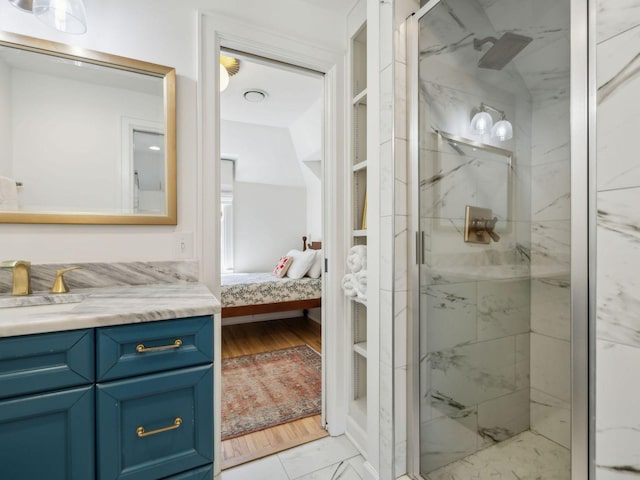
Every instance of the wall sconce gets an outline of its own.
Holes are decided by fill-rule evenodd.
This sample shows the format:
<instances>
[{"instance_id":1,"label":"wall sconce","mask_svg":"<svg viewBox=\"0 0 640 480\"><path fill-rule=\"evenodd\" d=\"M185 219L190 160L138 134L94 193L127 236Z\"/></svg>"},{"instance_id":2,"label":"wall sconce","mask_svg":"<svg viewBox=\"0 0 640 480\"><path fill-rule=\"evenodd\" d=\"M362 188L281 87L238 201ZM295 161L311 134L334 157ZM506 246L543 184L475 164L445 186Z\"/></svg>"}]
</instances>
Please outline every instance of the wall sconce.
<instances>
[{"instance_id":1,"label":"wall sconce","mask_svg":"<svg viewBox=\"0 0 640 480\"><path fill-rule=\"evenodd\" d=\"M489 105L481 103L479 110L473 117L470 124L470 129L473 134L484 135L490 132L491 133L491 137L500 141L505 141L511 139L513 136L513 128L510 122L506 120L506 116L504 112ZM491 113L496 113L500 115L500 120L494 124Z\"/></svg>"},{"instance_id":2,"label":"wall sconce","mask_svg":"<svg viewBox=\"0 0 640 480\"><path fill-rule=\"evenodd\" d=\"M47 25L65 33L74 34L84 34L87 30L86 13L83 0L8 0L12 5L21 10L28 13L32 13L35 17Z\"/></svg>"},{"instance_id":3,"label":"wall sconce","mask_svg":"<svg viewBox=\"0 0 640 480\"><path fill-rule=\"evenodd\" d=\"M224 91L228 86L229 82L229 78L239 72L239 63L238 59L226 55L220 54L220 92Z\"/></svg>"}]
</instances>

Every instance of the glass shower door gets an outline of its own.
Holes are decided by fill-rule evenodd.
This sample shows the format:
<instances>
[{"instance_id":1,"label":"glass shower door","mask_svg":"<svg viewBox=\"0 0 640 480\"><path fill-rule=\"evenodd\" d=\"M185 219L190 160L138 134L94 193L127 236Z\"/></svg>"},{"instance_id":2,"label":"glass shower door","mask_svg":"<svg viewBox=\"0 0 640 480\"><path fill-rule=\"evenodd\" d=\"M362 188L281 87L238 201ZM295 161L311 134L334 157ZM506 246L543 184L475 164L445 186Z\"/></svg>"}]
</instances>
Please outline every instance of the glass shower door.
<instances>
[{"instance_id":1,"label":"glass shower door","mask_svg":"<svg viewBox=\"0 0 640 480\"><path fill-rule=\"evenodd\" d=\"M422 476L431 480L457 478L525 478L570 479L570 262L569 37L569 1L482 0L443 0L431 2L418 22L417 115L418 133L417 200L419 259L419 463Z\"/></svg>"}]
</instances>

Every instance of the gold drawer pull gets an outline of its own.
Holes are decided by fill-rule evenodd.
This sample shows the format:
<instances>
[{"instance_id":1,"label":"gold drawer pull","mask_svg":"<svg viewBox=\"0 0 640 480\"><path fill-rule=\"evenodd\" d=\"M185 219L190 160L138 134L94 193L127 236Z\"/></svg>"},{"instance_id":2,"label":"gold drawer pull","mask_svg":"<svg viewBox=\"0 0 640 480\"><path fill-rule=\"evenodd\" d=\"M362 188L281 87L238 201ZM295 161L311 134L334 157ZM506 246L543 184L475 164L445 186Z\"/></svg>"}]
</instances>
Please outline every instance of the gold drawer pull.
<instances>
[{"instance_id":1,"label":"gold drawer pull","mask_svg":"<svg viewBox=\"0 0 640 480\"><path fill-rule=\"evenodd\" d=\"M141 353L159 351L174 349L178 348L182 346L182 340L176 339L172 345L168 345L155 347L146 347L142 344L138 344L136 347L136 352Z\"/></svg>"},{"instance_id":2,"label":"gold drawer pull","mask_svg":"<svg viewBox=\"0 0 640 480\"><path fill-rule=\"evenodd\" d=\"M182 418L178 417L174 420L173 425L162 428L155 430L149 431L145 431L144 427L140 426L136 429L137 436L141 438L157 434L176 429L181 427L182 422Z\"/></svg>"}]
</instances>

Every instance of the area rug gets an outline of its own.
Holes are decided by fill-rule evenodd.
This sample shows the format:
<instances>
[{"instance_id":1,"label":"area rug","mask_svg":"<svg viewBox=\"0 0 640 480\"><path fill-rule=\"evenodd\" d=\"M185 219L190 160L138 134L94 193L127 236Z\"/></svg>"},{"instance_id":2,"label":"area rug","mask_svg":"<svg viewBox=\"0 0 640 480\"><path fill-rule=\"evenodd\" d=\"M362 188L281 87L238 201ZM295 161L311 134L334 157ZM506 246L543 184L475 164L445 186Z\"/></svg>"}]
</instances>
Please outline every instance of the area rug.
<instances>
[{"instance_id":1,"label":"area rug","mask_svg":"<svg viewBox=\"0 0 640 480\"><path fill-rule=\"evenodd\" d=\"M321 355L306 345L274 351L231 358L222 361L222 441L299 419L319 414L321 410Z\"/></svg>"}]
</instances>

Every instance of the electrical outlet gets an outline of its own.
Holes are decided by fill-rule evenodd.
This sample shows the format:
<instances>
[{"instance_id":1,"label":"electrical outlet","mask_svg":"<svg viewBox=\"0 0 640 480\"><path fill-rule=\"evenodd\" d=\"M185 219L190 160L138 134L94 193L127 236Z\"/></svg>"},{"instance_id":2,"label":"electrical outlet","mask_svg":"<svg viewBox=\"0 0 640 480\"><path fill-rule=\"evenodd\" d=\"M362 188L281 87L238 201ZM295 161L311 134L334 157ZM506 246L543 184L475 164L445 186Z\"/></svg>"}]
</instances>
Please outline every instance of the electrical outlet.
<instances>
[{"instance_id":1,"label":"electrical outlet","mask_svg":"<svg viewBox=\"0 0 640 480\"><path fill-rule=\"evenodd\" d=\"M176 232L174 235L174 255L176 259L189 259L193 258L194 253L193 238L193 232Z\"/></svg>"}]
</instances>

